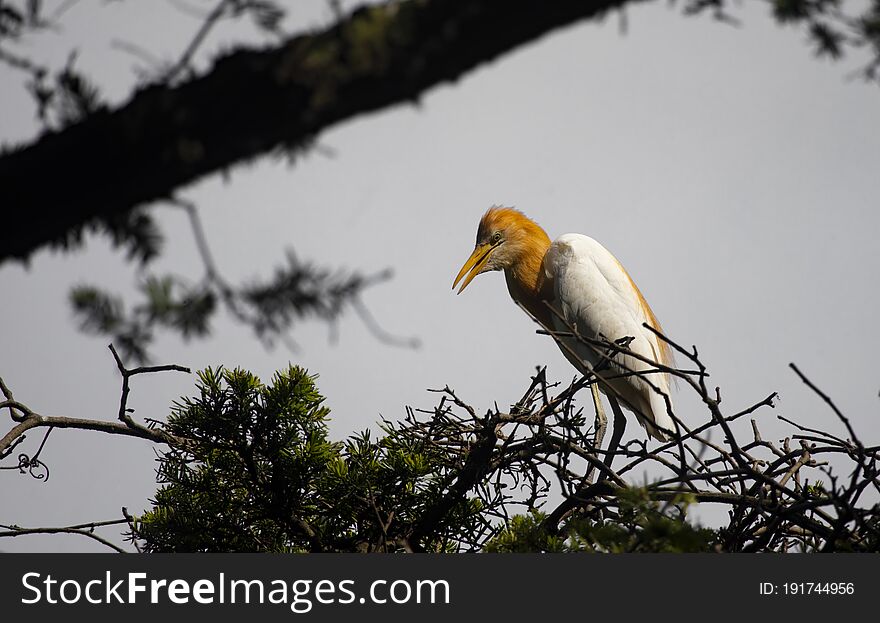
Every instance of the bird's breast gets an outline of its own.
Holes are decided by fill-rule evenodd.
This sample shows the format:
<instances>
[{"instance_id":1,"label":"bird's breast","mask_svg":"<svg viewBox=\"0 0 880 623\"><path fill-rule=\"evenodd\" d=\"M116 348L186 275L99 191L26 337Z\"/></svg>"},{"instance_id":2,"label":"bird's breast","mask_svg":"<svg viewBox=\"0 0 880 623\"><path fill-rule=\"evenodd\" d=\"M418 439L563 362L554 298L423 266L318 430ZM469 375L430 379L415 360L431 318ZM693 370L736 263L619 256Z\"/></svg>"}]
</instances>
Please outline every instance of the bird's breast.
<instances>
[{"instance_id":1,"label":"bird's breast","mask_svg":"<svg viewBox=\"0 0 880 623\"><path fill-rule=\"evenodd\" d=\"M545 279L538 279L534 285L525 283L518 277L514 271L505 270L505 278L511 298L524 309L538 322L545 328L549 330L553 330L552 313L549 306L553 306L552 295L552 287L547 288Z\"/></svg>"}]
</instances>

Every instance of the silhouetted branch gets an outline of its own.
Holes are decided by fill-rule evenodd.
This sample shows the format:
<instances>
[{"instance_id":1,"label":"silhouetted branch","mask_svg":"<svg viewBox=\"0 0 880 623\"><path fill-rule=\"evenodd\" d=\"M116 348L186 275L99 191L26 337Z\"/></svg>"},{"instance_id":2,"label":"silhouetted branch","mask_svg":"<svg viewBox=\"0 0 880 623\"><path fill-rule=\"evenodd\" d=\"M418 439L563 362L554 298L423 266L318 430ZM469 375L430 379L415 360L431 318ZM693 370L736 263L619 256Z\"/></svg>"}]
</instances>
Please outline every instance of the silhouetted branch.
<instances>
[{"instance_id":1,"label":"silhouetted branch","mask_svg":"<svg viewBox=\"0 0 880 623\"><path fill-rule=\"evenodd\" d=\"M208 13L200 27L193 38L187 46L180 58L175 64L162 78L163 82L172 83L181 73L185 71L192 75L191 63L194 55L211 30L227 11L236 2L233 0L221 0L210 13Z\"/></svg>"},{"instance_id":2,"label":"silhouetted branch","mask_svg":"<svg viewBox=\"0 0 880 623\"><path fill-rule=\"evenodd\" d=\"M807 386L817 394L833 411L845 426L850 435L852 442L862 451L863 447L850 423L848 418L840 411L831 399L806 377L794 363L790 363L789 366Z\"/></svg>"},{"instance_id":3,"label":"silhouetted branch","mask_svg":"<svg viewBox=\"0 0 880 623\"><path fill-rule=\"evenodd\" d=\"M417 348L418 339L394 336L380 326L360 297L366 289L390 278L392 273L388 269L371 275L329 270L298 260L291 250L287 252L287 266L281 265L270 280L233 285L222 274L212 252L196 206L190 201L176 197L167 202L184 209L189 219L197 249L204 265L204 278L194 283L178 275L145 275L138 286L146 302L127 308L122 298L88 285L77 286L71 291L70 300L83 331L110 337L125 357L144 362L149 359L148 348L158 328L176 331L185 339L208 336L219 302L237 322L247 325L265 345L271 347L278 341L293 342L289 333L297 321L314 317L333 327L348 306L352 308L375 338L388 345Z\"/></svg>"},{"instance_id":4,"label":"silhouetted branch","mask_svg":"<svg viewBox=\"0 0 880 623\"><path fill-rule=\"evenodd\" d=\"M467 550L478 550L509 524L512 506L539 513L552 498L561 495L538 524L543 535L573 536L583 520L599 526L621 521L634 495L659 504L655 509L662 517L696 503L721 504L730 507L730 523L718 530L717 547L724 551L787 551L792 548L810 551L873 550L880 542L880 506L859 506L860 497L868 487L880 493L877 465L880 447L857 446L832 435L788 421L796 430L812 433L811 439L799 439L799 447L790 447L788 437L781 446L763 439L754 418L751 427L752 441L740 442L731 425L744 416L775 407L776 393L730 415L722 413L719 388L709 389L704 381L708 374L696 351L673 346L699 370L698 376L680 373L706 406L710 419L690 428L683 426L679 439L651 446L634 439L608 456L622 456L627 460L616 469L596 454L594 442L585 432L586 419L571 399L580 389L595 382L584 376L554 396L549 395L545 376L537 374L521 400L507 413L496 408L481 416L447 386L440 402L425 421L416 420L413 413L395 430L449 454L449 465L480 466L482 478L453 480L459 487L447 487L447 496L475 495L486 514L497 521L477 539L460 544ZM845 484L838 484L829 460L851 459L855 467ZM632 355L622 343L585 339L614 359L617 354ZM589 474L596 468L602 475L598 482L590 482ZM636 474L652 473L652 481L634 480ZM713 431L722 433L723 443L711 441ZM437 518L431 513L425 520L436 527ZM553 476L559 486L551 490L549 476ZM637 373L649 377L656 369Z\"/></svg>"},{"instance_id":5,"label":"silhouetted branch","mask_svg":"<svg viewBox=\"0 0 880 623\"><path fill-rule=\"evenodd\" d=\"M275 377L276 388L267 388L246 372L202 371L199 397L178 402L172 417L154 429L134 422L127 407L127 380L136 374L183 369L176 365L126 369L115 348L110 348L124 381L118 419L112 422L73 421L68 418L45 418L15 399L0 379L6 398L0 405L15 414L13 435L4 439L7 456L27 426L76 427L151 438L170 447L160 458L159 480L176 486L161 489L163 503L139 519L122 510L133 537L145 539L147 551L173 547L212 549L209 540L175 536L177 520L162 509L173 503L190 509L192 487L206 492L238 473L236 504L264 520L264 512L274 513L265 530L236 526L228 537L235 548L300 548L311 551L484 551L531 517L527 548L556 551L564 544L593 551L615 551L618 545L641 551L644 539L661 539L647 550L665 546L720 551L876 551L880 546L880 505L863 502L866 490L880 496L880 447L855 443L782 417L796 433L777 442L764 439L754 417L746 437L736 438L735 421L775 406L775 393L730 415L721 411L720 390L704 385L705 367L695 349L686 356L701 373L700 380L688 386L706 406L706 420L682 429L678 440L660 443L635 439L602 453L576 396L585 386L597 387L595 380L586 375L567 386L549 382L540 367L521 397L507 411L496 406L482 413L448 386L436 391L440 402L431 410L408 410L402 422L382 422L385 437L373 442L367 432L341 445L327 441L322 398L307 384L300 368ZM304 508L289 497L303 485L296 473L282 477L274 461L287 461L296 456L312 463L309 490L325 501L347 496L346 513L339 517L310 502ZM730 521L716 530L705 531L684 521L689 508L697 503L726 506ZM228 406L256 390L260 398L250 402L247 413L227 413ZM278 401L278 396L291 396L291 387L298 387L304 411ZM224 515L225 497L212 498L220 523L237 520L238 514ZM217 468L205 459L219 452L226 457ZM309 439L310 452L299 453L297 438ZM611 342L625 355L628 341ZM845 479L835 475L840 463L847 469ZM314 434L302 435L304 424Z\"/></svg>"},{"instance_id":6,"label":"silhouetted branch","mask_svg":"<svg viewBox=\"0 0 880 623\"><path fill-rule=\"evenodd\" d=\"M113 550L118 553L126 553L126 551L103 537L95 533L95 528L125 524L128 521L124 518L113 520L92 522L64 527L38 527L26 528L18 526L0 524L0 537L15 537L27 535L46 534L76 534L92 539Z\"/></svg>"},{"instance_id":7,"label":"silhouetted branch","mask_svg":"<svg viewBox=\"0 0 880 623\"><path fill-rule=\"evenodd\" d=\"M118 422L61 416L52 416L39 414L26 405L12 398L12 393L0 378L0 385L7 400L0 402L0 410L8 408L13 416L15 424L0 440L0 458L8 457L11 452L23 439L26 432L34 428L72 428L140 438L160 444L179 445L185 442L159 428L152 428L135 422L131 417L127 402L130 391L129 378L138 374L166 371L179 371L189 373L190 369L176 365L144 367L132 369L125 368L115 349L111 343L110 348L122 377L122 393L118 415Z\"/></svg>"},{"instance_id":8,"label":"silhouetted branch","mask_svg":"<svg viewBox=\"0 0 880 623\"><path fill-rule=\"evenodd\" d=\"M454 80L475 67L552 30L581 19L598 16L626 0L567 0L553 3L492 0L465 4L440 0L404 2L361 8L324 31L295 37L266 50L237 50L219 59L205 75L176 86L158 83L137 92L127 103L116 109L98 111L69 129L44 135L28 146L0 156L0 175L5 181L0 202L11 207L9 221L0 233L0 260L25 257L38 248L95 219L122 214L137 206L161 199L201 177L280 148L291 151L306 145L321 131L345 119L403 101L411 101L432 86ZM53 184L44 183L46 170L53 171ZM358 63L349 63L351 54L358 54ZM359 54L364 49L378 53Z\"/></svg>"},{"instance_id":9,"label":"silhouetted branch","mask_svg":"<svg viewBox=\"0 0 880 623\"><path fill-rule=\"evenodd\" d=\"M251 15L260 27L276 34L284 12L278 3L222 0L209 12L176 63L163 78L135 93L127 103L113 110L102 109L84 77L65 67L54 87L43 84L32 66L35 96L41 109L57 94L56 100L78 100L73 114L61 114L62 124L73 121L76 127L43 135L30 145L0 156L0 178L6 180L0 202L12 206L10 221L0 233L0 260L23 258L44 245L62 240L88 223L117 219L137 206L160 200L199 178L277 149L292 151L308 146L321 131L356 115L415 99L434 85L455 80L477 66L560 27L586 19L600 19L610 11L633 5L642 0L559 0L555 2L486 0L465 3L437 0L387 3L358 9L321 32L298 35L268 50L240 49L221 57L206 74L177 85L175 79L191 66L192 58L216 23L224 16ZM845 49L864 50L870 59L861 74L874 80L880 56L880 0L857 4L850 15L831 0L792 0L772 4L777 22L802 24L817 52L837 59ZM685 14L710 13L716 18L730 23L729 0L693 0L685 4ZM25 68L30 62L16 54L14 63ZM44 184L46 170L53 171L53 184ZM22 24L26 21L22 11L13 10Z\"/></svg>"}]
</instances>

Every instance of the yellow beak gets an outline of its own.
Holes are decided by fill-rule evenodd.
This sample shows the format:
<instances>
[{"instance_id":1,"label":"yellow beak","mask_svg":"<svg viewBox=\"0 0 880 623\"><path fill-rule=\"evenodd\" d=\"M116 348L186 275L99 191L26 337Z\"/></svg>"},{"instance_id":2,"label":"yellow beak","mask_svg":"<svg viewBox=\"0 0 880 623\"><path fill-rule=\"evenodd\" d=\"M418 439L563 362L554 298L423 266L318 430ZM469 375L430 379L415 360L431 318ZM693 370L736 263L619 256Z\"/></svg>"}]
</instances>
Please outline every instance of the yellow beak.
<instances>
[{"instance_id":1,"label":"yellow beak","mask_svg":"<svg viewBox=\"0 0 880 623\"><path fill-rule=\"evenodd\" d=\"M460 280L467 274L467 275L458 291L458 295L463 291L476 275L480 273L483 268L486 264L490 255L494 248L492 244L477 245L471 255L462 267L455 279L452 288L454 289Z\"/></svg>"}]
</instances>

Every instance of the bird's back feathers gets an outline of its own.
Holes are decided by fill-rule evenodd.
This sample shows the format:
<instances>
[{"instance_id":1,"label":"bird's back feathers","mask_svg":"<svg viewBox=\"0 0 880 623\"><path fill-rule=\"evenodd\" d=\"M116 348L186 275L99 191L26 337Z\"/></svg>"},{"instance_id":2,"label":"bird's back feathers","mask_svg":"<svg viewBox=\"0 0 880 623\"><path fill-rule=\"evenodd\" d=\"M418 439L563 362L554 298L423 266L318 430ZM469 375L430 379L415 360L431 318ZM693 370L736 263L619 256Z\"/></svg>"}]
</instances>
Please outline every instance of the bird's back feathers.
<instances>
[{"instance_id":1,"label":"bird's back feathers","mask_svg":"<svg viewBox=\"0 0 880 623\"><path fill-rule=\"evenodd\" d=\"M643 326L643 322L660 331L660 325L638 288L620 262L596 240L582 234L565 234L553 242L545 255L543 267L547 281L553 292L552 304L559 307L551 319L553 331L567 332L573 329L584 338L615 340L627 337L635 338L627 347L635 354L664 365L672 365L668 345ZM585 373L592 368L605 367L598 372L605 380L599 388L623 401L636 415L649 434L661 440L670 437L663 430L673 432L678 430L668 413L666 401L669 395L669 379L666 373L653 373L637 377L630 372L644 373L655 367L631 355L616 354L609 363L601 351L572 337L559 339L562 352L576 368Z\"/></svg>"}]
</instances>

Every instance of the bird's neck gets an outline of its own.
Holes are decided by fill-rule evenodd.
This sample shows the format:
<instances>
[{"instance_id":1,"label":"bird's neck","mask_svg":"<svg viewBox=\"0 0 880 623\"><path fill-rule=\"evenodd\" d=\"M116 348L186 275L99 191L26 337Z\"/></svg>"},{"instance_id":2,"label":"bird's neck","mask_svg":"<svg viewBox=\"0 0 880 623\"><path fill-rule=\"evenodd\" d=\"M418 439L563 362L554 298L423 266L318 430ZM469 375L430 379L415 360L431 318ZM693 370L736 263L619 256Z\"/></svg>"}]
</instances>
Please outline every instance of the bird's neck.
<instances>
[{"instance_id":1,"label":"bird's neck","mask_svg":"<svg viewBox=\"0 0 880 623\"><path fill-rule=\"evenodd\" d=\"M509 292L514 300L522 306L544 326L550 326L550 311L544 301L549 299L552 293L548 290L552 287L547 281L543 267L543 259L550 246L550 240L544 231L539 228L540 235L531 235L521 243L521 248L516 260L504 270Z\"/></svg>"}]
</instances>

